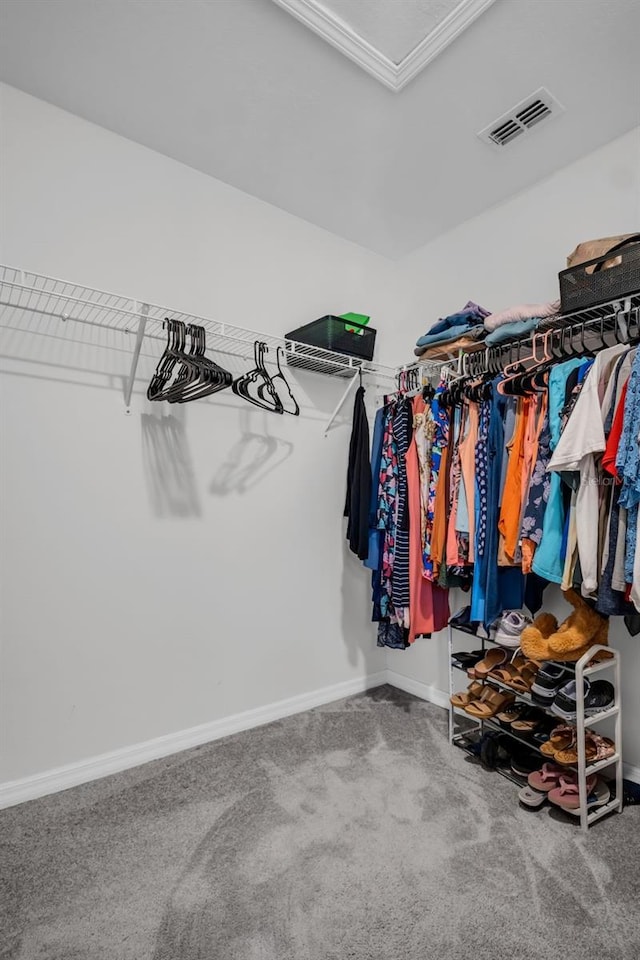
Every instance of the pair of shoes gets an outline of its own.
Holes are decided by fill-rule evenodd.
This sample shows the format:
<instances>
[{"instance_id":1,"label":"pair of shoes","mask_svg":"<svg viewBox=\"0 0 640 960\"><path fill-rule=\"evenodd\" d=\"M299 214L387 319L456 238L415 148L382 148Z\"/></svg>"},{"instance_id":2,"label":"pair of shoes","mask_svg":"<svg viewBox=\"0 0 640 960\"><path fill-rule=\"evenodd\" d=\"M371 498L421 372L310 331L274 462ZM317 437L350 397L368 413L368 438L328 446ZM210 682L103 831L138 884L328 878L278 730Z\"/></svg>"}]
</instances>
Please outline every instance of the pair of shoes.
<instances>
[{"instance_id":1,"label":"pair of shoes","mask_svg":"<svg viewBox=\"0 0 640 960\"><path fill-rule=\"evenodd\" d=\"M473 679L485 679L493 669L505 663L508 659L508 655L506 651L498 648L493 648L485 653L484 657L467 670L467 675Z\"/></svg>"},{"instance_id":2,"label":"pair of shoes","mask_svg":"<svg viewBox=\"0 0 640 960\"><path fill-rule=\"evenodd\" d=\"M533 700L546 709L550 708L558 692L570 679L571 673L562 666L554 662L543 662L538 670L535 680L531 687L531 695Z\"/></svg>"},{"instance_id":3,"label":"pair of shoes","mask_svg":"<svg viewBox=\"0 0 640 960\"><path fill-rule=\"evenodd\" d=\"M494 667L489 674L489 678L495 679L521 693L529 693L538 671L538 665L532 661L527 660L519 650L506 665Z\"/></svg>"},{"instance_id":4,"label":"pair of shoes","mask_svg":"<svg viewBox=\"0 0 640 960\"><path fill-rule=\"evenodd\" d=\"M477 681L473 681L468 687L466 691L453 694L450 698L450 703L455 707L464 708L470 703L480 699L485 689L484 685Z\"/></svg>"},{"instance_id":5,"label":"pair of shoes","mask_svg":"<svg viewBox=\"0 0 640 960\"><path fill-rule=\"evenodd\" d=\"M486 684L480 697L470 701L463 707L464 711L471 716L481 719L488 719L495 716L516 699L512 694L507 694L497 688L490 685Z\"/></svg>"},{"instance_id":6,"label":"pair of shoes","mask_svg":"<svg viewBox=\"0 0 640 960\"><path fill-rule=\"evenodd\" d=\"M543 755L554 759L555 763L562 765L574 765L578 763L577 732L575 727L568 725L560 725L552 730L548 740L540 745L540 750ZM602 736L591 730L585 730L585 756L587 764L596 763L609 758L615 756L616 750L614 741L607 737Z\"/></svg>"},{"instance_id":7,"label":"pair of shoes","mask_svg":"<svg viewBox=\"0 0 640 960\"><path fill-rule=\"evenodd\" d=\"M486 655L486 651L480 650L476 650L474 651L462 651L453 653L451 659L453 663L461 669L467 669L472 668Z\"/></svg>"},{"instance_id":8,"label":"pair of shoes","mask_svg":"<svg viewBox=\"0 0 640 960\"><path fill-rule=\"evenodd\" d=\"M526 806L533 808L538 808L548 799L553 803L568 810L575 810L579 805L579 792L577 774L569 772L559 766L549 763L544 763L540 769L529 773L527 785L519 793L519 799ZM593 774L586 781L588 795L596 788L598 778Z\"/></svg>"},{"instance_id":9,"label":"pair of shoes","mask_svg":"<svg viewBox=\"0 0 640 960\"><path fill-rule=\"evenodd\" d=\"M549 801L572 815L580 815L580 805L579 790L577 779L569 778L564 775L559 778L559 785L548 792ZM609 787L603 779L594 775L587 778L587 812L606 804L609 800L611 795Z\"/></svg>"},{"instance_id":10,"label":"pair of shoes","mask_svg":"<svg viewBox=\"0 0 640 960\"><path fill-rule=\"evenodd\" d=\"M523 629L531 624L531 619L518 611L505 611L501 617L495 623L495 629L494 640L498 644L509 649L517 649L520 645L520 637Z\"/></svg>"},{"instance_id":11,"label":"pair of shoes","mask_svg":"<svg viewBox=\"0 0 640 960\"><path fill-rule=\"evenodd\" d=\"M539 710L525 703L520 702L511 704L507 708L496 715L496 718L502 727L522 736L533 734L547 721L546 715Z\"/></svg>"},{"instance_id":12,"label":"pair of shoes","mask_svg":"<svg viewBox=\"0 0 640 960\"><path fill-rule=\"evenodd\" d=\"M565 599L574 607L574 611L559 627L555 617L547 613L540 614L531 625L524 628L521 635L521 646L526 656L538 662L549 660L576 661L595 644L608 645L608 620L599 614L574 590L563 591Z\"/></svg>"},{"instance_id":13,"label":"pair of shoes","mask_svg":"<svg viewBox=\"0 0 640 960\"><path fill-rule=\"evenodd\" d=\"M529 774L540 767L540 761L539 756L516 743L516 749L513 751L511 759L511 772L518 777L526 780Z\"/></svg>"},{"instance_id":14,"label":"pair of shoes","mask_svg":"<svg viewBox=\"0 0 640 960\"><path fill-rule=\"evenodd\" d=\"M588 679L583 679L584 707L585 716L592 716L608 709L614 705L615 697L614 687L609 681L597 680L591 683ZM577 715L577 684L575 678L562 687L556 695L550 708L551 713L567 720L575 720Z\"/></svg>"}]
</instances>

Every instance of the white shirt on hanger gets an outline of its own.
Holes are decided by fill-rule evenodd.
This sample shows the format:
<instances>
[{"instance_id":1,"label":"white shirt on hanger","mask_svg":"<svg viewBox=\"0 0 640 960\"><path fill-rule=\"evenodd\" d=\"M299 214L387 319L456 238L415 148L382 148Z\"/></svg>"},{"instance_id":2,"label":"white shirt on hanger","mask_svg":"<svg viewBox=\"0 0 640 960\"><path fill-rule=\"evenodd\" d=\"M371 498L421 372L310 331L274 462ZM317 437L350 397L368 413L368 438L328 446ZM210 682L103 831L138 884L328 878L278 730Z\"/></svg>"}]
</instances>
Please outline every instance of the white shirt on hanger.
<instances>
[{"instance_id":1,"label":"white shirt on hanger","mask_svg":"<svg viewBox=\"0 0 640 960\"><path fill-rule=\"evenodd\" d=\"M576 527L580 562L583 579L582 594L587 597L597 591L599 577L598 550L599 485L594 455L605 451L606 443L604 429L605 411L603 404L607 383L607 375L613 362L629 348L623 344L617 344L600 352L588 373L577 401L548 466L548 471L580 471L580 484L576 497Z\"/></svg>"}]
</instances>

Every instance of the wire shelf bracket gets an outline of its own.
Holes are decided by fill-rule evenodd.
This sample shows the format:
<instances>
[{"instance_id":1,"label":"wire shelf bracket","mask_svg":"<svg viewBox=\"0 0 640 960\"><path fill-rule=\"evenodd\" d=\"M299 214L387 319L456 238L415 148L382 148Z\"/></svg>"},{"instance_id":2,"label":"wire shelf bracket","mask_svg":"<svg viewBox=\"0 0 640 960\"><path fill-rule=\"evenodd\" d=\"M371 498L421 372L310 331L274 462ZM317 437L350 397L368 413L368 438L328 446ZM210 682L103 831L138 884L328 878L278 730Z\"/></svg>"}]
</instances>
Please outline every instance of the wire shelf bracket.
<instances>
[{"instance_id":1,"label":"wire shelf bracket","mask_svg":"<svg viewBox=\"0 0 640 960\"><path fill-rule=\"evenodd\" d=\"M355 374L386 384L395 382L395 368L375 361L367 361L354 357L192 314L63 280L0 264L0 307L28 312L55 322L75 323L117 332L135 338L129 372L124 384L125 412L130 413L134 384L144 339L164 342L166 338L163 327L166 317L204 327L208 345L213 353L253 361L255 341L264 342L268 349L267 362L275 365L278 347L282 350L289 366L308 372L349 379L350 387ZM345 396L329 423L330 427L344 402Z\"/></svg>"}]
</instances>

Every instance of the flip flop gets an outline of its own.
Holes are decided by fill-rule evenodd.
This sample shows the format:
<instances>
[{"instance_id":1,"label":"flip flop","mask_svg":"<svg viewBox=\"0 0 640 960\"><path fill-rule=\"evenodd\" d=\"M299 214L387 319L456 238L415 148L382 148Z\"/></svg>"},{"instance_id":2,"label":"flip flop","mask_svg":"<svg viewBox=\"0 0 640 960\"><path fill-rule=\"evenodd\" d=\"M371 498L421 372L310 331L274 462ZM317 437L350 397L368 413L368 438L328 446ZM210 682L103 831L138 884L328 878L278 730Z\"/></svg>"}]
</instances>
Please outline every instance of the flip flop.
<instances>
[{"instance_id":1,"label":"flip flop","mask_svg":"<svg viewBox=\"0 0 640 960\"><path fill-rule=\"evenodd\" d=\"M598 778L596 783L589 791L587 798L587 812L604 805L610 800L611 796L610 788L603 779ZM563 803L558 805L562 807L566 812L575 816L580 814L579 807L579 797L577 807L570 806Z\"/></svg>"},{"instance_id":2,"label":"flip flop","mask_svg":"<svg viewBox=\"0 0 640 960\"><path fill-rule=\"evenodd\" d=\"M529 774L528 779L528 785L534 790L544 793L548 793L559 786L562 778L568 779L565 772L562 768L550 763L544 763L540 769Z\"/></svg>"},{"instance_id":3,"label":"flip flop","mask_svg":"<svg viewBox=\"0 0 640 960\"><path fill-rule=\"evenodd\" d=\"M531 809L538 809L543 805L547 798L547 793L540 792L526 785L518 792L518 797L521 803Z\"/></svg>"},{"instance_id":4,"label":"flip flop","mask_svg":"<svg viewBox=\"0 0 640 960\"><path fill-rule=\"evenodd\" d=\"M576 779L570 779L564 775L559 778L559 785L549 791L548 795L551 802L569 811L574 811L579 808L580 803L579 794L579 787ZM595 774L587 778L586 785L588 795L592 792L599 780ZM609 798L609 791L607 786L607 801Z\"/></svg>"}]
</instances>

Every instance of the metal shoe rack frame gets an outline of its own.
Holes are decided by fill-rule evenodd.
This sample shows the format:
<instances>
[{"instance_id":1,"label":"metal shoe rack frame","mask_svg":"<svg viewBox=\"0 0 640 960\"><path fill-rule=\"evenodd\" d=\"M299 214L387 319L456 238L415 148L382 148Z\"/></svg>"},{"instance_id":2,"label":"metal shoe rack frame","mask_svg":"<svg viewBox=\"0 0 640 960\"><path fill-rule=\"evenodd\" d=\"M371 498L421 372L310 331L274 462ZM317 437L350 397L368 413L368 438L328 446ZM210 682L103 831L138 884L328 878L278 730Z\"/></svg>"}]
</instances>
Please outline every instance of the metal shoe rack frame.
<instances>
[{"instance_id":1,"label":"metal shoe rack frame","mask_svg":"<svg viewBox=\"0 0 640 960\"><path fill-rule=\"evenodd\" d=\"M534 701L530 694L520 693L498 680L488 676L482 683L489 683L515 696L517 700L527 703L551 716L559 724L566 722L575 723L577 734L578 760L579 813L581 828L586 832L591 824L612 811L623 812L623 776L619 653L611 648L594 644L575 664L561 663L564 668L570 670L575 669L577 693L577 716L575 721L564 721ZM542 753L536 743L503 727L493 718L476 720L463 710L449 703L449 738L451 743L473 753L469 735L479 732L481 737L486 730L499 732L518 742L532 752L540 754L541 762L551 760ZM584 680L603 671L612 671L615 696L613 707L585 718L584 705ZM615 718L614 740L616 751L613 756L587 765L585 751L585 730L611 717ZM590 775L615 765L615 795L605 804L590 811L587 807L586 779ZM479 637L473 633L450 624L448 628L449 691L450 698L456 692L455 671L467 672L453 663L454 643L454 631L459 632L466 637L482 641L482 651L487 650L486 642L496 646L501 646L489 638ZM586 665L600 651L606 651L612 656L591 666ZM508 769L497 767L498 772L518 785L523 785ZM467 722L463 730L456 730L456 716L463 716Z\"/></svg>"}]
</instances>

